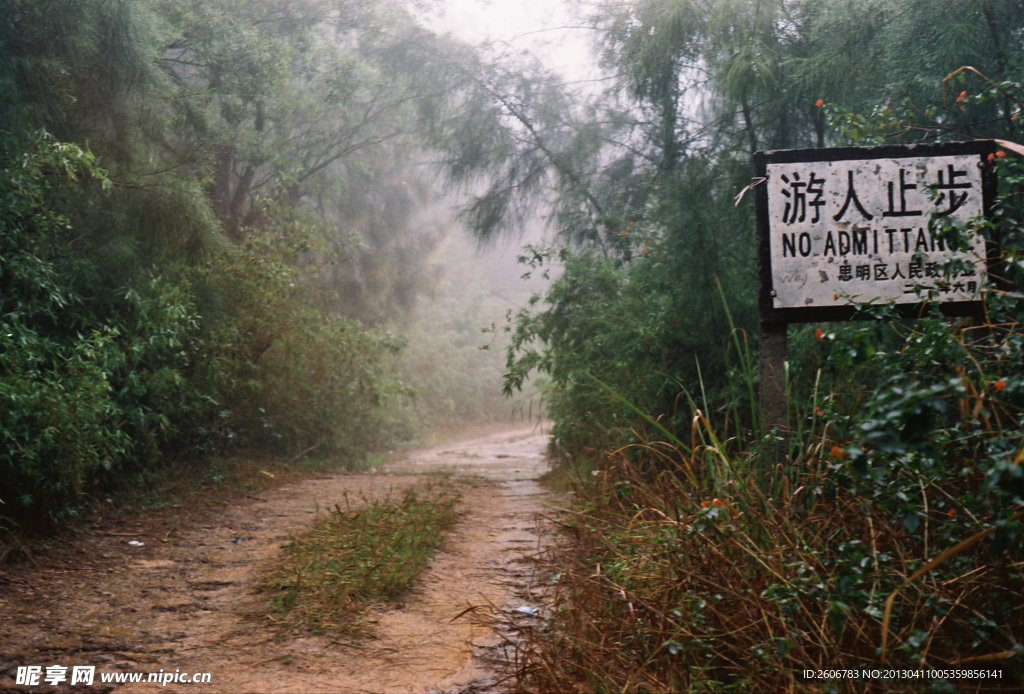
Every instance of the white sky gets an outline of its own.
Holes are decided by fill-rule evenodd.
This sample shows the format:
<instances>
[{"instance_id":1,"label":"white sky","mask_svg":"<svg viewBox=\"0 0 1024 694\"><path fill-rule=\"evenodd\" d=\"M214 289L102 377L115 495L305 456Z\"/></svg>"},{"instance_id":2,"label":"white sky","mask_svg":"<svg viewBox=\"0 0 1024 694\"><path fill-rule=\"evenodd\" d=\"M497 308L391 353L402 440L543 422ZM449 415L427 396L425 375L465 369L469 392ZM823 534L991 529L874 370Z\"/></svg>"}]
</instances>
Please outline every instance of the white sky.
<instances>
[{"instance_id":1,"label":"white sky","mask_svg":"<svg viewBox=\"0 0 1024 694\"><path fill-rule=\"evenodd\" d=\"M593 75L594 58L589 53L590 31L579 28L580 22L573 17L571 0L444 0L442 15L427 23L438 33L448 33L468 43L477 44L487 42L506 44L514 52L526 50L540 57L546 66L561 73L569 80L581 80Z\"/></svg>"}]
</instances>

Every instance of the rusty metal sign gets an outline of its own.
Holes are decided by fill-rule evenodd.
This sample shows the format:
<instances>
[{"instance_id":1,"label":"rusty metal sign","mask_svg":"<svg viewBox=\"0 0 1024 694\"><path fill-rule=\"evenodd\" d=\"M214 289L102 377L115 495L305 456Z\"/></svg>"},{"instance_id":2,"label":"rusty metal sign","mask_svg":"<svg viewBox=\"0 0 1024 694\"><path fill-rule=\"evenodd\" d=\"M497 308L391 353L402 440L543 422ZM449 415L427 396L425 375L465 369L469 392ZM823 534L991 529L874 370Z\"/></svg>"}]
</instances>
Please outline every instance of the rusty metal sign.
<instances>
[{"instance_id":1,"label":"rusty metal sign","mask_svg":"<svg viewBox=\"0 0 1024 694\"><path fill-rule=\"evenodd\" d=\"M755 155L756 176L766 179L756 189L758 216L762 320L794 322L849 319L858 304L891 302L909 312L927 301L939 302L950 313L964 313L979 304L993 250L975 227L993 203L995 182L989 160L997 147L990 141L923 145L760 152Z\"/></svg>"}]
</instances>

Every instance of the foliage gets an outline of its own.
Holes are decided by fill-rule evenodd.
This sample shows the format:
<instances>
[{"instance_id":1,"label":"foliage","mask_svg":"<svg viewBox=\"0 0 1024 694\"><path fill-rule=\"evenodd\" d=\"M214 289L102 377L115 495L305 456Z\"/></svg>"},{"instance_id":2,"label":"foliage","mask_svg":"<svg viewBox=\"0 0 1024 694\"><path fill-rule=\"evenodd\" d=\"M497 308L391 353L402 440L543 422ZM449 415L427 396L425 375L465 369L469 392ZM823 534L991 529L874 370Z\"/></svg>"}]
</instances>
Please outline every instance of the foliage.
<instances>
[{"instance_id":1,"label":"foliage","mask_svg":"<svg viewBox=\"0 0 1024 694\"><path fill-rule=\"evenodd\" d=\"M591 448L598 442L629 437L629 428L635 425L633 412L608 395L593 376L609 379L613 387L645 412L667 407L671 410L678 385L674 370L692 368L693 364L679 364L671 355L663 330L673 330L668 318L669 302L654 281L655 277L649 268L662 261L664 249L659 244L636 262L636 272L618 273L615 262L587 253L561 252L564 275L553 282L546 298L553 308L539 313L521 310L509 353L509 370L506 376L506 394L516 391L533 368L550 376L545 410L554 423L553 436L561 447L571 454ZM551 251L535 250L530 262L536 266L551 260Z\"/></svg>"},{"instance_id":2,"label":"foliage","mask_svg":"<svg viewBox=\"0 0 1024 694\"><path fill-rule=\"evenodd\" d=\"M229 251L192 270L164 269L179 276L175 282L154 273L105 295L96 262L75 250L76 230L60 210L63 200L75 200L86 179L110 186L90 152L41 135L25 149L12 140L4 161L3 200L3 366L4 516L11 522L36 524L67 519L96 492L146 477L146 471L168 455L193 456L262 441L266 449L297 452L344 450L353 461L381 442L374 421L388 378L383 372L384 355L396 348L393 341L344 318L326 319L311 309L298 308L288 288L297 273L274 248ZM198 313L195 296L213 291L218 318L211 322ZM200 291L186 277L194 274Z\"/></svg>"},{"instance_id":3,"label":"foliage","mask_svg":"<svg viewBox=\"0 0 1024 694\"><path fill-rule=\"evenodd\" d=\"M688 230L704 228L720 201L694 209L672 202L649 212L646 218L611 226L607 232L608 244L616 248L615 256L592 249L534 249L522 260L537 266L560 265L562 272L543 297L536 296L529 309L518 312L516 333L507 355L506 393L515 392L534 368L551 377L544 396L554 424L553 435L563 451L572 456L587 456L597 440L608 443L611 449L636 440L630 431L638 424L633 413L592 379L599 377L622 397L671 428L688 426L685 412L693 401L709 413L726 407L743 383L735 378L736 354L724 349L707 350L710 341L728 346L735 319L722 310L721 287L726 287L728 305L741 326L750 326L753 306L742 271L751 248L730 246L726 235L694 240ZM724 415L736 420L731 425L741 430L751 422L734 411ZM696 170L701 164L694 162L692 183L698 186ZM710 187L704 189L710 200L715 194Z\"/></svg>"},{"instance_id":4,"label":"foliage","mask_svg":"<svg viewBox=\"0 0 1024 694\"><path fill-rule=\"evenodd\" d=\"M606 61L638 113L626 142L647 153L644 165L623 180L644 202L621 217L600 211L618 245L578 244L546 254L563 260L566 272L520 321L505 383L512 389L534 368L552 374L549 400L557 439L586 506L564 518L573 543L551 568L560 578L551 632L530 634L533 644L518 663L523 688L634 691L860 690L866 683L849 680L804 682L803 669L1001 667L1007 688L1019 688L1024 674L1015 629L1022 619L1021 404L1016 385L1021 365L1021 179L1011 143L990 161L1000 169L1000 200L993 221L973 230L1003 244L981 316L954 322L929 309L915 322L900 321L883 306L867 306L862 317L872 322L807 327L790 340L790 446L782 452L758 429L752 365L753 292L752 225L722 192L741 192L749 182L748 156L754 149L1015 136L1022 107L1019 66L1005 59L1024 21L1017 3L961 4L942 18L922 5L812 2L692 3L682 0L601 5L596 25L605 32ZM698 250L698 262L657 267L646 262L663 247ZM933 680L899 683L910 690L984 687ZM712 183L704 189L686 174L692 164ZM674 319L693 342L688 345L669 329ZM715 290L715 274L722 279L725 308ZM622 219L636 222L626 242ZM684 370L696 354L702 369ZM703 307L717 313L718 330Z\"/></svg>"},{"instance_id":5,"label":"foliage","mask_svg":"<svg viewBox=\"0 0 1024 694\"><path fill-rule=\"evenodd\" d=\"M811 338L822 352L821 371L843 372L835 390L822 390L798 410L805 422L791 446L792 458L766 472L756 446L734 452L698 410L688 445L643 441L609 453L592 484L579 487L586 505L562 517L572 542L550 567L559 578L552 629L529 634L530 645L519 664L523 687L530 690L719 691L735 690L860 691L865 681L855 678L804 679L804 670L983 668L1002 671L996 689L1016 689L1024 682L1023 653L1014 633L1024 614L1022 440L1024 433L1019 383L1024 334L1020 321L1024 297L1017 290L990 296L988 318L975 322L931 318L898 325L887 343L876 339L874 325L855 325ZM899 691L990 690L994 682L967 683L931 676L899 681ZM1015 264L1024 249L1018 230L1008 235L1007 258ZM842 386L858 385L857 398L843 396Z\"/></svg>"},{"instance_id":6,"label":"foliage","mask_svg":"<svg viewBox=\"0 0 1024 694\"><path fill-rule=\"evenodd\" d=\"M187 344L198 328L196 310L183 290L155 276L143 290L124 289L116 312L104 312L102 303L85 298L95 266L74 252L75 231L60 210L60 200L80 185L78 180L94 180L104 187L110 184L89 152L39 133L24 149L11 139L3 155L2 209L2 344L5 357L2 374L2 415L5 517L14 518L48 517L54 521L74 512L80 496L97 481L149 460L158 446L170 443L182 422L209 402L186 383Z\"/></svg>"},{"instance_id":7,"label":"foliage","mask_svg":"<svg viewBox=\"0 0 1024 694\"><path fill-rule=\"evenodd\" d=\"M311 531L286 545L281 561L262 582L261 590L270 597L271 612L268 616L273 622L290 626L302 625L317 631L329 629L351 634L367 628L357 622L359 614L370 603L397 600L408 591L445 541L445 534L459 519L457 490L447 484L428 484L405 491L399 500L358 504L354 509L349 499L324 515L319 515Z\"/></svg>"},{"instance_id":8,"label":"foliage","mask_svg":"<svg viewBox=\"0 0 1024 694\"><path fill-rule=\"evenodd\" d=\"M460 91L466 109L438 125L448 174L469 184L484 176L491 184L467 206L467 222L484 239L521 221L532 201L549 201L556 238L551 257L573 258L553 292L520 316L523 352L509 354L510 386L515 386L531 368L560 369L547 399L557 408L556 435L565 451L577 457L601 418L591 419L594 401L578 375L599 373L628 399L657 417L674 418L678 393L689 393L710 415L729 404L733 385L723 348L735 327L749 340L756 333L755 238L750 197L741 195L750 182L750 158L755 150L829 145L856 135L862 145L873 141L861 130L870 119L850 116L846 130L829 124L841 99L850 114L867 112L894 122L911 113L922 117L883 134L892 141L947 138L961 135L1014 137L1013 100L1001 85L1017 73L1006 55L1023 18L1017 4L1000 2L960 5L940 17L923 4L899 9L885 0L838 4L821 0L711 3L638 1L594 5L589 19L597 34L611 88L586 103L538 68L523 64L517 74L482 61L473 82ZM949 73L967 62L992 77L993 97L969 104L947 99L939 109L914 106L941 101L945 88L923 64L948 66ZM553 326L559 322L616 352L667 355L651 372L644 364L587 353ZM613 445L630 442L630 426L609 422ZM547 357L538 357L532 339L552 335ZM719 291L723 291L734 320L722 316ZM600 275L599 289L590 303L585 289Z\"/></svg>"},{"instance_id":9,"label":"foliage","mask_svg":"<svg viewBox=\"0 0 1024 694\"><path fill-rule=\"evenodd\" d=\"M416 161L421 152L405 77L412 67L386 61L384 54L415 30L405 13L386 3L373 11L357 3L310 0L284 5L275 1L239 3L235 0L195 2L186 1L160 4L171 33L161 66L173 85L185 122L166 138L166 145L183 162L200 156L201 148L214 153L204 172L204 187L230 239L243 244L250 237L294 237L296 227L304 227L309 250L300 261L321 270L305 280L319 289L319 307L377 325L408 314L418 294L429 289L433 278L421 259L442 240L447 230L421 221L415 212L429 203L435 192ZM388 33L380 26L391 21Z\"/></svg>"},{"instance_id":10,"label":"foliage","mask_svg":"<svg viewBox=\"0 0 1024 694\"><path fill-rule=\"evenodd\" d=\"M3 150L2 251L3 393L3 520L29 528L67 519L91 501L119 487L150 483L158 466L203 466L203 457L249 447L291 456L335 454L352 466L374 447L389 446L416 428L417 411L396 406L409 391L391 376L403 338L386 331L407 329L418 297L435 289L440 277L429 258L454 228L421 211L438 203L436 188L421 164L423 145L417 108L447 95L448 84L431 79L428 91L406 48L414 44L436 61L465 59L465 51L420 29L402 3L223 1L85 0L14 1L0 8L0 109L5 127ZM449 338L427 331L416 336L443 351ZM461 384L460 399L474 398L475 381Z\"/></svg>"}]
</instances>

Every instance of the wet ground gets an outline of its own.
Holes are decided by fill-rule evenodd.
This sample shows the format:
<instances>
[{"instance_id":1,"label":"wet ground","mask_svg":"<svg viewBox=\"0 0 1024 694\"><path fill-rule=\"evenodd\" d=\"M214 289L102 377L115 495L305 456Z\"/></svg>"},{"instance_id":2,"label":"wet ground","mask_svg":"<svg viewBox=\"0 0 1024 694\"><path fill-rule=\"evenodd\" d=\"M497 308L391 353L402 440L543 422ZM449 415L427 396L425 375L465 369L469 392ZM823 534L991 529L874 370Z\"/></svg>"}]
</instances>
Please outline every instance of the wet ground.
<instances>
[{"instance_id":1,"label":"wet ground","mask_svg":"<svg viewBox=\"0 0 1024 694\"><path fill-rule=\"evenodd\" d=\"M170 524L140 517L101 533L77 535L58 550L35 561L0 570L0 691L67 691L74 666L94 667L93 685L75 685L74 691L253 692L433 692L504 691L500 646L517 620L538 620L543 613L543 584L528 559L545 548L541 514L544 494L535 480L546 470L544 434L533 428L461 441L400 456L370 474L323 475L252 497L193 523ZM374 637L356 640L306 633L282 632L267 621L266 601L253 589L289 538L304 531L318 510L393 495L431 475L448 473L461 481L463 517L415 591L400 604L369 613ZM100 682L102 674L162 672L209 673L210 683L114 684ZM19 666L40 666L42 675L36 687L15 684ZM49 666L66 666L65 678L55 686L45 682Z\"/></svg>"}]
</instances>

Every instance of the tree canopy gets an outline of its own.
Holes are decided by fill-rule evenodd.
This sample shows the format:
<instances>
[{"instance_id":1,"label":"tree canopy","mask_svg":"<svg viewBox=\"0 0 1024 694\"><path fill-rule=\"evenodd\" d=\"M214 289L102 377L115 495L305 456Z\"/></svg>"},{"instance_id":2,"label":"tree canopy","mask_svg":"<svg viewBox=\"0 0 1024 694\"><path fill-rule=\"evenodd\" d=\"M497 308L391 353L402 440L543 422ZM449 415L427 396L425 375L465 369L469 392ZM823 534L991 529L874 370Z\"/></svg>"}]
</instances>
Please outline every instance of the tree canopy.
<instances>
[{"instance_id":1,"label":"tree canopy","mask_svg":"<svg viewBox=\"0 0 1024 694\"><path fill-rule=\"evenodd\" d=\"M759 150L1016 136L1019 105L1006 94L961 104L948 77L965 65L976 86L1014 84L1022 69L1007 57L1020 51L1024 9L1018 1L957 2L942 13L926 2L795 0L748 1L638 0L625 3L587 2L583 11L595 34L608 89L599 93L571 93L537 65L518 67L513 77L499 67L480 71L478 94L487 100L445 123L446 167L460 181L482 175L490 184L468 207L466 222L484 238L519 223L531 200L546 202L565 271L543 308L521 314L507 385L513 390L534 367L553 376L550 405L587 433L581 441L600 435L623 405L613 402L588 376L602 373L619 394L642 409L668 415L679 410L680 392L702 393L710 407L729 399L732 365L726 347L735 328L753 340L756 335L756 259L752 196L739 195L751 182L753 153ZM542 354L533 349L537 337L548 346Z\"/></svg>"},{"instance_id":2,"label":"tree canopy","mask_svg":"<svg viewBox=\"0 0 1024 694\"><path fill-rule=\"evenodd\" d=\"M0 255L1 313L9 334L0 375L0 465L5 481L0 515L10 520L62 520L99 491L145 476L156 466L250 445L290 452L342 450L353 460L410 427L382 407L387 400L398 410L414 390L398 381L394 357L404 342L387 328L412 325L417 298L439 287L443 277L431 256L456 227L435 212L443 197L428 161L424 114L459 87L426 77L411 51L454 63L466 59L466 49L425 31L402 2L363 4L344 0L263 1L13 0L0 9L0 93L4 252Z\"/></svg>"}]
</instances>

